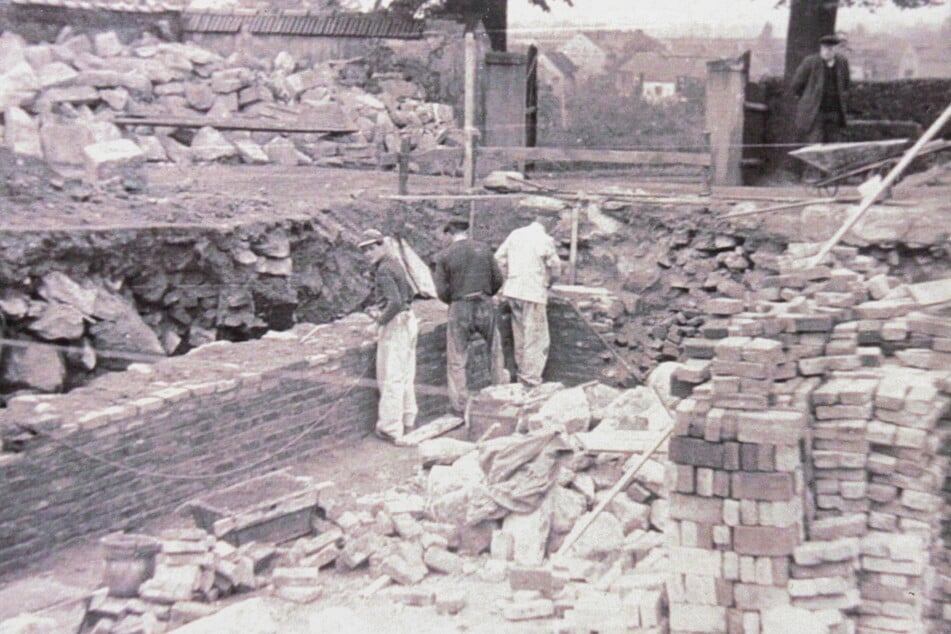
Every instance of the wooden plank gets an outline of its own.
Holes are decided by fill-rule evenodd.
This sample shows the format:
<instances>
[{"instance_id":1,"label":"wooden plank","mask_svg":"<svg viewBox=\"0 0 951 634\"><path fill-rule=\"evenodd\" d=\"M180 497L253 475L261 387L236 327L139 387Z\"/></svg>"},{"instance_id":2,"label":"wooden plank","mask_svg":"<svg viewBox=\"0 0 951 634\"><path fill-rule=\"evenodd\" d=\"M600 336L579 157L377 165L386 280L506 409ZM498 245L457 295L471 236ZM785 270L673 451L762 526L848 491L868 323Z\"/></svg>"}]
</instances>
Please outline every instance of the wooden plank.
<instances>
[{"instance_id":1,"label":"wooden plank","mask_svg":"<svg viewBox=\"0 0 951 634\"><path fill-rule=\"evenodd\" d=\"M641 453L657 442L662 433L654 431L599 431L578 433L574 435L587 453L620 453L624 454Z\"/></svg>"},{"instance_id":2,"label":"wooden plank","mask_svg":"<svg viewBox=\"0 0 951 634\"><path fill-rule=\"evenodd\" d=\"M534 148L516 147L483 147L479 149L480 157L501 160L551 162L582 162L637 165L648 164L666 164L708 167L711 163L710 155L706 153L673 152L661 151L638 151L618 150L538 147Z\"/></svg>"},{"instance_id":3,"label":"wooden plank","mask_svg":"<svg viewBox=\"0 0 951 634\"><path fill-rule=\"evenodd\" d=\"M447 414L438 418L408 434L404 435L396 444L400 446L415 446L426 440L435 438L463 425L464 418Z\"/></svg>"},{"instance_id":4,"label":"wooden plank","mask_svg":"<svg viewBox=\"0 0 951 634\"><path fill-rule=\"evenodd\" d=\"M125 116L114 118L113 123L122 126L150 126L192 128L210 127L220 130L237 130L294 133L347 133L354 132L358 129L351 124L329 117L325 120L315 119L301 119L294 121L272 121L257 119L234 117L227 119L212 119L205 117L146 116L140 117Z\"/></svg>"}]
</instances>

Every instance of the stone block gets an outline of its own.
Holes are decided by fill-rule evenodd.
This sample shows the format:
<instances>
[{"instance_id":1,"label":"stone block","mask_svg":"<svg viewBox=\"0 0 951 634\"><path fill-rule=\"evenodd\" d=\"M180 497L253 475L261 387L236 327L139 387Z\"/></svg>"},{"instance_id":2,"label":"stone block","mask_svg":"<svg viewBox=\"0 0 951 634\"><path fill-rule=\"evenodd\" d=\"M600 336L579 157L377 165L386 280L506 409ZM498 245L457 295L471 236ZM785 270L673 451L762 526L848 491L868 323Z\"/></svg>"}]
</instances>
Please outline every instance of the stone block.
<instances>
[{"instance_id":1,"label":"stone block","mask_svg":"<svg viewBox=\"0 0 951 634\"><path fill-rule=\"evenodd\" d=\"M14 106L8 107L4 112L4 124L3 128L4 140L4 145L14 153L41 158L43 157L43 153L38 121L20 108Z\"/></svg>"},{"instance_id":2,"label":"stone block","mask_svg":"<svg viewBox=\"0 0 951 634\"><path fill-rule=\"evenodd\" d=\"M711 633L727 633L727 609L723 607L698 605L686 603L676 603L672 602L670 606L670 628L672 632Z\"/></svg>"},{"instance_id":3,"label":"stone block","mask_svg":"<svg viewBox=\"0 0 951 634\"><path fill-rule=\"evenodd\" d=\"M754 610L761 611L790 604L790 592L785 588L755 584L737 583L734 587L734 599L737 608L745 610Z\"/></svg>"},{"instance_id":4,"label":"stone block","mask_svg":"<svg viewBox=\"0 0 951 634\"><path fill-rule=\"evenodd\" d=\"M428 568L437 572L448 574L461 574L463 570L463 560L460 556L445 549L437 547L430 547L425 551L424 558L424 562Z\"/></svg>"},{"instance_id":5,"label":"stone block","mask_svg":"<svg viewBox=\"0 0 951 634\"><path fill-rule=\"evenodd\" d=\"M708 442L698 439L686 437L676 437L670 440L668 452L670 459L677 464L723 469L724 451L722 444Z\"/></svg>"},{"instance_id":6,"label":"stone block","mask_svg":"<svg viewBox=\"0 0 951 634\"><path fill-rule=\"evenodd\" d=\"M538 598L507 603L502 605L502 614L505 619L511 621L519 621L549 618L554 615L554 604L550 599Z\"/></svg>"},{"instance_id":7,"label":"stone block","mask_svg":"<svg viewBox=\"0 0 951 634\"><path fill-rule=\"evenodd\" d=\"M145 156L141 149L133 141L126 139L114 140L88 145L83 150L86 175L90 180L97 181L107 180L114 177L139 179L144 180L144 172Z\"/></svg>"},{"instance_id":8,"label":"stone block","mask_svg":"<svg viewBox=\"0 0 951 634\"><path fill-rule=\"evenodd\" d=\"M708 498L674 493L670 495L669 506L670 519L693 521L699 523L714 525L719 523L723 515L725 501L718 498Z\"/></svg>"},{"instance_id":9,"label":"stone block","mask_svg":"<svg viewBox=\"0 0 951 634\"><path fill-rule=\"evenodd\" d=\"M735 499L748 499L766 501L784 501L792 499L795 494L795 485L793 476L789 473L733 473L731 487L731 496Z\"/></svg>"}]
</instances>

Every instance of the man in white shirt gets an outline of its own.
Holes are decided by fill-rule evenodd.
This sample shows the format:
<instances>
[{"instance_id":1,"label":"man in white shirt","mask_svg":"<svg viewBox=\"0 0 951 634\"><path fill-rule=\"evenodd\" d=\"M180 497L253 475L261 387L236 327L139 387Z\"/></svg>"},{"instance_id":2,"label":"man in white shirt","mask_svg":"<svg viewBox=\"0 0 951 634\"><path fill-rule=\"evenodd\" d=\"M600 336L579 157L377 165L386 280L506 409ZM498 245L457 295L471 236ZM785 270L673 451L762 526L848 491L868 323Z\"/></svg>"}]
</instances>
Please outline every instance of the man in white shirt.
<instances>
[{"instance_id":1,"label":"man in white shirt","mask_svg":"<svg viewBox=\"0 0 951 634\"><path fill-rule=\"evenodd\" d=\"M548 357L550 341L547 318L548 289L560 273L560 262L554 240L548 233L557 221L557 216L540 215L530 224L513 231L496 251L495 257L505 276L505 281L500 294L508 300L512 310L512 322L515 358L519 381L530 388L541 384L543 371Z\"/></svg>"}]
</instances>

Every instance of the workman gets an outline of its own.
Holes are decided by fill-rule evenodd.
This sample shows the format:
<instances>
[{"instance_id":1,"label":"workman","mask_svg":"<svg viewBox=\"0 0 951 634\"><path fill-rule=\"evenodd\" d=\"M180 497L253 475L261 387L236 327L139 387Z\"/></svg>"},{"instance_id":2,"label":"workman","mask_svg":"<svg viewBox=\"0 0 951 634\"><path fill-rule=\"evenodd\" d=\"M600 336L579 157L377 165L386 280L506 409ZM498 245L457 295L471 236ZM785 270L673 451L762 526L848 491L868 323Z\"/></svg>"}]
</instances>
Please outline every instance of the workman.
<instances>
[{"instance_id":1,"label":"workman","mask_svg":"<svg viewBox=\"0 0 951 634\"><path fill-rule=\"evenodd\" d=\"M414 427L418 411L414 385L416 365L416 351L418 336L418 321L410 305L413 293L402 265L386 250L383 233L370 228L364 232L358 246L374 268L375 292L374 305L367 311L375 318L377 335L376 374L380 396L375 434L382 439L394 443L401 440L406 430Z\"/></svg>"},{"instance_id":2,"label":"workman","mask_svg":"<svg viewBox=\"0 0 951 634\"><path fill-rule=\"evenodd\" d=\"M480 335L486 343L489 354L490 375L493 384L507 384L510 379L504 367L504 357L497 325L495 306L492 299L503 285L503 276L488 244L468 237L469 222L463 219L453 219L444 226L443 233L450 236L451 244L436 255L434 280L438 297L449 306L446 340L447 358L447 378L451 415L463 416L468 399L466 366L470 344L474 335Z\"/></svg>"},{"instance_id":3,"label":"workman","mask_svg":"<svg viewBox=\"0 0 951 634\"><path fill-rule=\"evenodd\" d=\"M800 140L809 143L832 143L844 140L847 122L846 115L850 85L850 75L848 59L837 51L840 40L836 35L826 35L819 39L819 52L806 57L797 69L791 83L791 90L798 99L795 123Z\"/></svg>"},{"instance_id":4,"label":"workman","mask_svg":"<svg viewBox=\"0 0 951 634\"><path fill-rule=\"evenodd\" d=\"M512 231L495 253L495 257L505 276L505 280L501 293L511 306L515 359L519 381L528 388L541 384L542 376L548 357L550 341L547 317L548 290L560 273L560 263L554 239L548 234L558 220L557 215L540 214L528 225Z\"/></svg>"}]
</instances>

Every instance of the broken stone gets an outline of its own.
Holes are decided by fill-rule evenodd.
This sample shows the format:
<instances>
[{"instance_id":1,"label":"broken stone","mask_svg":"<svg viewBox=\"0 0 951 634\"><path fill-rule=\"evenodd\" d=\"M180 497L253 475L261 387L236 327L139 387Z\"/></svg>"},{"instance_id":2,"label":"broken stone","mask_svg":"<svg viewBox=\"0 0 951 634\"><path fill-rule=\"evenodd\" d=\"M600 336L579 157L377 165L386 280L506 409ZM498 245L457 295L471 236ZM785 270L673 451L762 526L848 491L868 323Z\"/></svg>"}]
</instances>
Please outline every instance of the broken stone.
<instances>
[{"instance_id":1,"label":"broken stone","mask_svg":"<svg viewBox=\"0 0 951 634\"><path fill-rule=\"evenodd\" d=\"M462 611L467 606L467 600L465 591L461 589L444 589L437 592L435 599L435 605L437 613L441 614L454 615Z\"/></svg>"},{"instance_id":2,"label":"broken stone","mask_svg":"<svg viewBox=\"0 0 951 634\"><path fill-rule=\"evenodd\" d=\"M60 271L53 271L43 276L38 292L40 296L48 301L67 305L75 308L84 315L94 315L97 297L97 290L84 288Z\"/></svg>"},{"instance_id":3,"label":"broken stone","mask_svg":"<svg viewBox=\"0 0 951 634\"><path fill-rule=\"evenodd\" d=\"M527 422L529 429L554 429L563 430L569 433L587 432L591 422L591 414L586 394L581 386L557 392L542 405L538 412L528 417Z\"/></svg>"},{"instance_id":4,"label":"broken stone","mask_svg":"<svg viewBox=\"0 0 951 634\"><path fill-rule=\"evenodd\" d=\"M206 84L202 83L191 82L184 85L184 96L188 105L195 110L203 111L207 111L213 106L216 95L214 91Z\"/></svg>"},{"instance_id":5,"label":"broken stone","mask_svg":"<svg viewBox=\"0 0 951 634\"><path fill-rule=\"evenodd\" d=\"M269 162L269 157L260 146L249 139L239 139L234 141L234 145L240 157L244 163L253 164L264 164Z\"/></svg>"},{"instance_id":6,"label":"broken stone","mask_svg":"<svg viewBox=\"0 0 951 634\"><path fill-rule=\"evenodd\" d=\"M41 142L45 159L50 163L56 165L84 165L83 148L93 142L91 134L88 128L82 125L57 123L50 121L44 121L40 131Z\"/></svg>"},{"instance_id":7,"label":"broken stone","mask_svg":"<svg viewBox=\"0 0 951 634\"><path fill-rule=\"evenodd\" d=\"M43 156L38 122L23 110L17 107L13 106L7 108L4 112L4 145L15 153L39 158Z\"/></svg>"},{"instance_id":8,"label":"broken stone","mask_svg":"<svg viewBox=\"0 0 951 634\"><path fill-rule=\"evenodd\" d=\"M282 227L278 227L269 231L259 240L252 243L251 248L256 254L276 259L280 259L289 257L291 252L290 247L290 242L286 232Z\"/></svg>"},{"instance_id":9,"label":"broken stone","mask_svg":"<svg viewBox=\"0 0 951 634\"><path fill-rule=\"evenodd\" d=\"M92 104L98 102L100 98L97 90L90 86L76 85L45 89L41 95L39 101L44 109L53 105L66 103L75 105L82 104Z\"/></svg>"},{"instance_id":10,"label":"broken stone","mask_svg":"<svg viewBox=\"0 0 951 634\"><path fill-rule=\"evenodd\" d=\"M512 513L503 520L503 531L512 535L513 541L513 560L518 564L530 566L536 566L541 564L545 558L552 519L552 505L550 496L546 496L542 504L533 512L526 514Z\"/></svg>"},{"instance_id":11,"label":"broken stone","mask_svg":"<svg viewBox=\"0 0 951 634\"><path fill-rule=\"evenodd\" d=\"M425 468L435 464L442 465L450 465L464 455L475 449L475 443L449 438L437 438L422 442L417 446L420 462Z\"/></svg>"},{"instance_id":12,"label":"broken stone","mask_svg":"<svg viewBox=\"0 0 951 634\"><path fill-rule=\"evenodd\" d=\"M25 60L8 67L2 67L9 69L0 76L0 107L7 108L31 105L40 89L39 79L31 66Z\"/></svg>"},{"instance_id":13,"label":"broken stone","mask_svg":"<svg viewBox=\"0 0 951 634\"><path fill-rule=\"evenodd\" d=\"M136 142L142 150L148 162L162 162L168 160L168 156L159 138L150 135L136 137Z\"/></svg>"},{"instance_id":14,"label":"broken stone","mask_svg":"<svg viewBox=\"0 0 951 634\"><path fill-rule=\"evenodd\" d=\"M428 569L423 560L423 554L422 547L418 544L410 542L400 542L397 546L397 551L384 558L381 567L381 572L389 576L397 583L404 585L415 585L424 579L428 573Z\"/></svg>"},{"instance_id":15,"label":"broken stone","mask_svg":"<svg viewBox=\"0 0 951 634\"><path fill-rule=\"evenodd\" d=\"M610 512L604 511L598 515L587 529L572 546L571 553L578 557L593 559L599 559L603 556L620 548L624 540L624 532L620 521ZM585 521L589 514L585 514L579 521Z\"/></svg>"},{"instance_id":16,"label":"broken stone","mask_svg":"<svg viewBox=\"0 0 951 634\"><path fill-rule=\"evenodd\" d=\"M115 32L109 31L104 33L98 33L94 35L93 45L96 55L103 57L113 57L122 54L122 44Z\"/></svg>"},{"instance_id":17,"label":"broken stone","mask_svg":"<svg viewBox=\"0 0 951 634\"><path fill-rule=\"evenodd\" d=\"M57 392L62 389L66 374L66 368L61 355L57 350L46 346L35 345L21 347L5 346L3 351L2 378L2 384L12 388L33 389L44 392Z\"/></svg>"},{"instance_id":18,"label":"broken stone","mask_svg":"<svg viewBox=\"0 0 951 634\"><path fill-rule=\"evenodd\" d=\"M83 334L85 325L83 314L75 308L69 305L52 302L46 304L40 318L28 325L29 330L47 341L79 339Z\"/></svg>"},{"instance_id":19,"label":"broken stone","mask_svg":"<svg viewBox=\"0 0 951 634\"><path fill-rule=\"evenodd\" d=\"M119 296L100 291L97 296L96 312L102 316L101 320L91 325L89 331L95 347L101 349L149 356L164 357L165 351L155 332L145 324L133 305L123 298ZM112 367L124 368L128 362L111 360ZM102 364L107 364L104 358Z\"/></svg>"},{"instance_id":20,"label":"broken stone","mask_svg":"<svg viewBox=\"0 0 951 634\"><path fill-rule=\"evenodd\" d=\"M550 494L552 502L552 531L559 533L568 533L574 526L577 521L587 510L587 500L582 493L560 486L555 486Z\"/></svg>"},{"instance_id":21,"label":"broken stone","mask_svg":"<svg viewBox=\"0 0 951 634\"><path fill-rule=\"evenodd\" d=\"M235 147L217 130L209 126L205 126L200 129L194 137L190 146L192 155L199 160L212 161L233 156L237 153Z\"/></svg>"},{"instance_id":22,"label":"broken stone","mask_svg":"<svg viewBox=\"0 0 951 634\"><path fill-rule=\"evenodd\" d=\"M141 149L133 141L126 139L96 143L87 146L83 149L87 177L94 181L108 180L115 177L138 180L144 179L143 170L145 156Z\"/></svg>"},{"instance_id":23,"label":"broken stone","mask_svg":"<svg viewBox=\"0 0 951 634\"><path fill-rule=\"evenodd\" d=\"M279 165L290 166L295 166L299 164L299 153L292 142L286 138L282 137L276 137L266 144L263 149L270 161Z\"/></svg>"},{"instance_id":24,"label":"broken stone","mask_svg":"<svg viewBox=\"0 0 951 634\"><path fill-rule=\"evenodd\" d=\"M123 88L118 88L114 89L99 90L99 97L113 110L120 112L125 110L128 105L130 98L129 93Z\"/></svg>"},{"instance_id":25,"label":"broken stone","mask_svg":"<svg viewBox=\"0 0 951 634\"><path fill-rule=\"evenodd\" d=\"M291 258L277 259L273 259L264 257L258 259L255 263L255 269L257 273L264 275L270 275L274 276L287 277L291 275L293 271L293 263Z\"/></svg>"},{"instance_id":26,"label":"broken stone","mask_svg":"<svg viewBox=\"0 0 951 634\"><path fill-rule=\"evenodd\" d=\"M425 564L432 570L446 574L461 574L463 570L463 561L461 557L442 548L436 547L430 547L425 551L424 558Z\"/></svg>"},{"instance_id":27,"label":"broken stone","mask_svg":"<svg viewBox=\"0 0 951 634\"><path fill-rule=\"evenodd\" d=\"M61 631L61 626L55 619L31 614L23 614L4 620L0 625L0 634L55 634Z\"/></svg>"},{"instance_id":28,"label":"broken stone","mask_svg":"<svg viewBox=\"0 0 951 634\"><path fill-rule=\"evenodd\" d=\"M11 289L5 289L0 296L0 312L14 319L20 319L26 316L29 306L29 300L25 294Z\"/></svg>"},{"instance_id":29,"label":"broken stone","mask_svg":"<svg viewBox=\"0 0 951 634\"><path fill-rule=\"evenodd\" d=\"M38 76L39 82L42 89L47 89L55 87L67 86L75 83L80 75L70 66L61 62L53 62L39 69Z\"/></svg>"}]
</instances>

